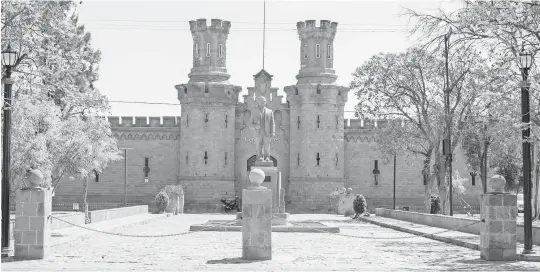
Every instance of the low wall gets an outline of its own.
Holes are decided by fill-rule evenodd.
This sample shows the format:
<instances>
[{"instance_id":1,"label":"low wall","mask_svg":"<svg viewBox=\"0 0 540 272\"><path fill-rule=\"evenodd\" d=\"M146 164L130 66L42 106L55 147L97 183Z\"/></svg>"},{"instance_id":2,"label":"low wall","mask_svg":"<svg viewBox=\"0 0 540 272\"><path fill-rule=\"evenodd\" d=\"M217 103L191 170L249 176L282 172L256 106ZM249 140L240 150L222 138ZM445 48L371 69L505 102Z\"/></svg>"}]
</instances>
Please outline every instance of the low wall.
<instances>
[{"instance_id":1,"label":"low wall","mask_svg":"<svg viewBox=\"0 0 540 272\"><path fill-rule=\"evenodd\" d=\"M53 216L76 225L83 226L85 225L85 217L84 213L80 212L76 212L72 213L58 214L52 213ZM69 227L73 227L73 225L57 220L56 221L53 217L51 224L51 230L54 230Z\"/></svg>"},{"instance_id":2,"label":"low wall","mask_svg":"<svg viewBox=\"0 0 540 272\"><path fill-rule=\"evenodd\" d=\"M379 208L376 208L376 215L378 216L385 217L414 223L447 229L453 229L461 227L458 231L473 234L480 235L480 230L481 224L475 224L470 226L464 227L465 226L475 222L479 222L479 219L472 219L455 217L436 214L429 214L403 211ZM540 227L533 226L533 244L540 245ZM517 239L520 243L524 241L524 229L522 224L517 224Z\"/></svg>"},{"instance_id":3,"label":"low wall","mask_svg":"<svg viewBox=\"0 0 540 272\"><path fill-rule=\"evenodd\" d=\"M116 219L129 216L148 213L148 205L141 205L137 206L133 206L112 209L100 210L90 211L89 214L90 222L93 223L110 220Z\"/></svg>"}]
</instances>

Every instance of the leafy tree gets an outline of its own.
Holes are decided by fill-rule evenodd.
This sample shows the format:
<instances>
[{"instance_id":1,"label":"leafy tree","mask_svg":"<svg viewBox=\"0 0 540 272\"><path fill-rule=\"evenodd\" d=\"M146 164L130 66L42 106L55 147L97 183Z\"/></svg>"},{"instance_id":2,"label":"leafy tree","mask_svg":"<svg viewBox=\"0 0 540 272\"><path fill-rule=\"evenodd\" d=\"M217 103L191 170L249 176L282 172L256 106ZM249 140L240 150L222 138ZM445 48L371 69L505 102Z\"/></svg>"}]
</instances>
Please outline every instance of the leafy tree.
<instances>
[{"instance_id":1,"label":"leafy tree","mask_svg":"<svg viewBox=\"0 0 540 272\"><path fill-rule=\"evenodd\" d=\"M109 112L107 98L97 90L94 85L98 78L100 52L91 47L91 36L78 21L75 2L69 1L2 1L2 47L6 47L8 42L20 52L13 74L16 82L13 87L14 97L13 107L15 126L12 137L14 155L12 159L14 182L20 183L27 167L39 168L44 172L46 180L55 190L63 178L76 176L84 179L94 170L101 171L110 161L118 158L118 151L108 123L101 117Z\"/></svg>"}]
</instances>

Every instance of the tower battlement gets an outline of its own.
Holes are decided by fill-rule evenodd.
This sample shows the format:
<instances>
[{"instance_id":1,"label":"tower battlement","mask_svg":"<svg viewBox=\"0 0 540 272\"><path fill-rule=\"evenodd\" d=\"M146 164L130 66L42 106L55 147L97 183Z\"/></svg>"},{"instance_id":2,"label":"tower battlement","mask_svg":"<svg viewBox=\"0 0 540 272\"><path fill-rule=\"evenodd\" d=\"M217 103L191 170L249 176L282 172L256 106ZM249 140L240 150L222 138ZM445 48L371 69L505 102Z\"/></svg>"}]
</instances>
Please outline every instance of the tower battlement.
<instances>
[{"instance_id":1,"label":"tower battlement","mask_svg":"<svg viewBox=\"0 0 540 272\"><path fill-rule=\"evenodd\" d=\"M207 24L207 20L205 19L199 19L195 20L189 21L191 33L194 34L198 32L213 32L218 33L229 34L230 27L231 25L230 21L224 21L220 19L211 19L211 24L209 27Z\"/></svg>"},{"instance_id":2,"label":"tower battlement","mask_svg":"<svg viewBox=\"0 0 540 272\"><path fill-rule=\"evenodd\" d=\"M229 21L223 21L220 19L211 19L211 25L208 27L206 19L198 19L189 22L193 40L193 67L189 76L191 82L226 82L231 76L227 74L226 63L226 44L231 24Z\"/></svg>"},{"instance_id":3,"label":"tower battlement","mask_svg":"<svg viewBox=\"0 0 540 272\"><path fill-rule=\"evenodd\" d=\"M297 23L297 31L300 39L313 38L323 38L328 39L331 41L334 39L337 29L338 22L332 22L328 20L320 20L320 26L316 26L316 20L307 20L303 21Z\"/></svg>"}]
</instances>

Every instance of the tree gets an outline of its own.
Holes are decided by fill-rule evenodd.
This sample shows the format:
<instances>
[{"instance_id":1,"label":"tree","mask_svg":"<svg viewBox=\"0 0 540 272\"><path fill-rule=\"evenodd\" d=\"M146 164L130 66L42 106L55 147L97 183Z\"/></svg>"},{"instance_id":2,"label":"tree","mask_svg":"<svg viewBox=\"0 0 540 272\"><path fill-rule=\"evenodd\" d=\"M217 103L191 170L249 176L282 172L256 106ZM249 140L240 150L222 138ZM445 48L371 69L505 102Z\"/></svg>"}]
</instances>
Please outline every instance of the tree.
<instances>
[{"instance_id":1,"label":"tree","mask_svg":"<svg viewBox=\"0 0 540 272\"><path fill-rule=\"evenodd\" d=\"M78 22L75 3L71 1L30 1L26 2L4 1L2 5L2 38L2 48L8 42L20 52L13 74L15 78L13 107L15 120L19 123L13 131L13 154L22 154L13 158L14 177L19 177L25 173L26 167L35 167L44 170L45 178L55 190L63 178L76 176L85 178L94 170L101 171L107 163L118 158L118 151L108 123L101 117L108 113L109 107L106 97L97 90L94 85L98 78L100 52L91 47L91 36ZM14 178L14 182L20 182L21 178Z\"/></svg>"},{"instance_id":2,"label":"tree","mask_svg":"<svg viewBox=\"0 0 540 272\"><path fill-rule=\"evenodd\" d=\"M410 10L406 12L418 22L413 32L420 33L424 38L433 39L450 29L457 38L456 43L471 43L480 44L489 50L490 55L489 59L496 64L502 66L506 64L512 65L510 71L517 73L514 82L515 89L517 89L520 74L518 56L522 48L526 49L535 55L540 49L540 1L464 1L464 6L455 12L447 13L440 11L438 15L423 14ZM536 109L532 109L531 114L532 136L527 141L533 142L537 151L534 155L534 176L535 184L533 192L535 210L540 211L539 191L540 179L540 154L538 146L538 135L537 131L540 124L540 116L539 112L540 98L539 94L532 92L532 105L536 105ZM536 89L539 76L536 69L533 69L528 77L533 81L532 89ZM536 212L534 216L538 219L540 213ZM514 123L519 123L519 117ZM524 128L520 125L515 128Z\"/></svg>"},{"instance_id":3,"label":"tree","mask_svg":"<svg viewBox=\"0 0 540 272\"><path fill-rule=\"evenodd\" d=\"M429 68L438 61L417 48L412 48L403 53L397 54L391 53L375 55L355 71L353 80L350 85L352 89L356 89L356 94L360 102L356 107L358 112L364 117L379 119L394 119L385 126L380 126L377 139L380 148L384 154L406 154L423 158L422 175L425 188L425 211L429 212L431 204L430 199L432 186L430 176L433 153L438 143L438 137L440 129L440 108L433 98L437 96L436 92L441 90L441 84L433 79L440 78L440 72ZM398 121L400 118L404 121L403 125Z\"/></svg>"}]
</instances>

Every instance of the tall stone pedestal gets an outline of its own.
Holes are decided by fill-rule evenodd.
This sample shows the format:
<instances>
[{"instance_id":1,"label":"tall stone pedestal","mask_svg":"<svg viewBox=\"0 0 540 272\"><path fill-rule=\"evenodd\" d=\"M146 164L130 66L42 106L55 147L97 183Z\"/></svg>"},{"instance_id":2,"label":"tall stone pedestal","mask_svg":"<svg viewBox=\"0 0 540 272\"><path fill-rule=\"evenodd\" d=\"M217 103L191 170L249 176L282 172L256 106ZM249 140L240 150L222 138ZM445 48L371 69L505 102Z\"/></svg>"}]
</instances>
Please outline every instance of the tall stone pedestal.
<instances>
[{"instance_id":1,"label":"tall stone pedestal","mask_svg":"<svg viewBox=\"0 0 540 272\"><path fill-rule=\"evenodd\" d=\"M288 225L287 221L289 220L290 214L285 212L285 191L282 187L281 178L281 173L277 167L273 166L273 162L266 162L256 161L254 166L252 166L252 170L257 169L262 170L265 174L265 178L262 184L272 190L272 212L273 214L272 225L276 226L279 225Z\"/></svg>"},{"instance_id":2,"label":"tall stone pedestal","mask_svg":"<svg viewBox=\"0 0 540 272\"><path fill-rule=\"evenodd\" d=\"M518 213L517 208L517 196L512 194L502 193L500 189L496 187L495 192L481 195L481 218L485 222L481 222L480 237L480 253L482 259L492 261L512 261L516 260L516 218ZM495 175L491 180L491 184L493 188L494 181L501 184L500 187L504 186L504 178Z\"/></svg>"},{"instance_id":3,"label":"tall stone pedestal","mask_svg":"<svg viewBox=\"0 0 540 272\"><path fill-rule=\"evenodd\" d=\"M17 191L16 201L16 213L14 233L14 257L17 259L43 259L47 258L50 252L50 239L51 221L47 219L51 215L52 205L52 198L51 189L39 188L26 189Z\"/></svg>"},{"instance_id":4,"label":"tall stone pedestal","mask_svg":"<svg viewBox=\"0 0 540 272\"><path fill-rule=\"evenodd\" d=\"M253 185L243 190L242 197L242 211L243 215L242 226L242 258L245 260L272 260L271 244L272 224L272 191L259 185L264 178L264 173L259 170L252 170L250 174L250 179Z\"/></svg>"}]
</instances>

